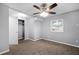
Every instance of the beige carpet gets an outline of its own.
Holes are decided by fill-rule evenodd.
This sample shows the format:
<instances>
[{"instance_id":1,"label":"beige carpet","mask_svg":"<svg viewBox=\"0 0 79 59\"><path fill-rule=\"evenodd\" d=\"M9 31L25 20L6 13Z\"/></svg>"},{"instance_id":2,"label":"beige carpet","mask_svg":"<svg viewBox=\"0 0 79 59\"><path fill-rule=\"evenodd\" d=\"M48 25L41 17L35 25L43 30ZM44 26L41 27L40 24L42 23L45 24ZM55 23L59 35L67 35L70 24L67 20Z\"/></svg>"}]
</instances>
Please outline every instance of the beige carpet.
<instances>
[{"instance_id":1,"label":"beige carpet","mask_svg":"<svg viewBox=\"0 0 79 59\"><path fill-rule=\"evenodd\" d=\"M3 54L6 55L75 55L79 54L79 48L77 48L65 45L57 43L44 40L33 41L29 40L23 41L24 40L20 41L19 40L19 45L11 46L10 47L10 52Z\"/></svg>"}]
</instances>

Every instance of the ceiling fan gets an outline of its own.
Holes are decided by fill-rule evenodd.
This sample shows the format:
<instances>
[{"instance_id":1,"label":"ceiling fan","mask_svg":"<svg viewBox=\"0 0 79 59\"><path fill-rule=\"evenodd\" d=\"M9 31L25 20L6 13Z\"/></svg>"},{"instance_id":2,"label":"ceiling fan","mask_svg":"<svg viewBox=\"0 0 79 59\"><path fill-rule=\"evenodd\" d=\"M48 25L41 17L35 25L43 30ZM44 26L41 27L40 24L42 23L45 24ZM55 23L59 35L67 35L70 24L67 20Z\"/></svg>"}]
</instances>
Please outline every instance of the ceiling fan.
<instances>
[{"instance_id":1,"label":"ceiling fan","mask_svg":"<svg viewBox=\"0 0 79 59\"><path fill-rule=\"evenodd\" d=\"M57 3L55 3L51 5L50 5L48 8L46 3L45 3L44 3L40 5L40 7L36 5L34 5L32 6L40 11L32 14L35 15L40 14L42 16L48 16L48 14L56 14L56 12L50 11L57 6Z\"/></svg>"}]
</instances>

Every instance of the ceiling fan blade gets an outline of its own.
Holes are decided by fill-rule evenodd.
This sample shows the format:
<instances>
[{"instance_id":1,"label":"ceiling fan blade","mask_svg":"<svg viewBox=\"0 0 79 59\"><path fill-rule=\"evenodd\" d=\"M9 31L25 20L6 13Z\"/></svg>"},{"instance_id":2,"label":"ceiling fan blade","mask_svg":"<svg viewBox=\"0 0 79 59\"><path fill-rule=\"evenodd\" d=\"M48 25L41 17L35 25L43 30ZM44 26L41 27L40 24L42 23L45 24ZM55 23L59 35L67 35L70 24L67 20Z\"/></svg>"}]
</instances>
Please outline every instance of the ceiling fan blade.
<instances>
[{"instance_id":1,"label":"ceiling fan blade","mask_svg":"<svg viewBox=\"0 0 79 59\"><path fill-rule=\"evenodd\" d=\"M40 7L36 6L38 5L33 5L34 8L35 6L35 8L40 10Z\"/></svg>"},{"instance_id":2,"label":"ceiling fan blade","mask_svg":"<svg viewBox=\"0 0 79 59\"><path fill-rule=\"evenodd\" d=\"M56 12L47 12L50 14L56 14Z\"/></svg>"},{"instance_id":3,"label":"ceiling fan blade","mask_svg":"<svg viewBox=\"0 0 79 59\"><path fill-rule=\"evenodd\" d=\"M50 10L57 6L57 3L55 3L49 6L49 10Z\"/></svg>"},{"instance_id":4,"label":"ceiling fan blade","mask_svg":"<svg viewBox=\"0 0 79 59\"><path fill-rule=\"evenodd\" d=\"M33 13L33 15L39 14L41 12L36 12L38 13Z\"/></svg>"}]
</instances>

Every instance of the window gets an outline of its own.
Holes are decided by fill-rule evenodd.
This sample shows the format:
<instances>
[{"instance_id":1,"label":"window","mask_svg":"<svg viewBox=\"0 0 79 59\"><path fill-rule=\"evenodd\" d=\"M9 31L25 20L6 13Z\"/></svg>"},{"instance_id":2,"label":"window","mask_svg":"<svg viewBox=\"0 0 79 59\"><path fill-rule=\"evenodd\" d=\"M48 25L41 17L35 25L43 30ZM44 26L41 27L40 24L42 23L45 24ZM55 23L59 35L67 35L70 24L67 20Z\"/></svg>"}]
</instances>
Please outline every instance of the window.
<instances>
[{"instance_id":1,"label":"window","mask_svg":"<svg viewBox=\"0 0 79 59\"><path fill-rule=\"evenodd\" d=\"M51 32L64 32L63 28L64 29L63 19L57 19L55 20L51 20L50 23L50 28Z\"/></svg>"}]
</instances>

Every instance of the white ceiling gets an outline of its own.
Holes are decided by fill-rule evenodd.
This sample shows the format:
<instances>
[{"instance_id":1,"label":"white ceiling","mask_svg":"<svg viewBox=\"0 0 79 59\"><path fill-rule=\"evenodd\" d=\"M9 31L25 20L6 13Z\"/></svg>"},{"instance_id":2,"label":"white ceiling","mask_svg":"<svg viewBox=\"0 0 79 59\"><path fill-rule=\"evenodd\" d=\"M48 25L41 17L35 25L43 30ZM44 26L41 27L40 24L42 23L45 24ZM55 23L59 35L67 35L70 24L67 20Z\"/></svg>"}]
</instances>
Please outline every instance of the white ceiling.
<instances>
[{"instance_id":1,"label":"white ceiling","mask_svg":"<svg viewBox=\"0 0 79 59\"><path fill-rule=\"evenodd\" d=\"M37 3L4 3L7 5L11 8L17 11L18 11L28 14L26 15L31 15L36 12L40 11L36 9L32 6L34 5L38 5L39 6L41 4ZM79 9L79 3L58 3L58 6L53 9L57 14L60 14L64 13L75 10ZM48 6L52 4L50 3L48 3Z\"/></svg>"}]
</instances>

